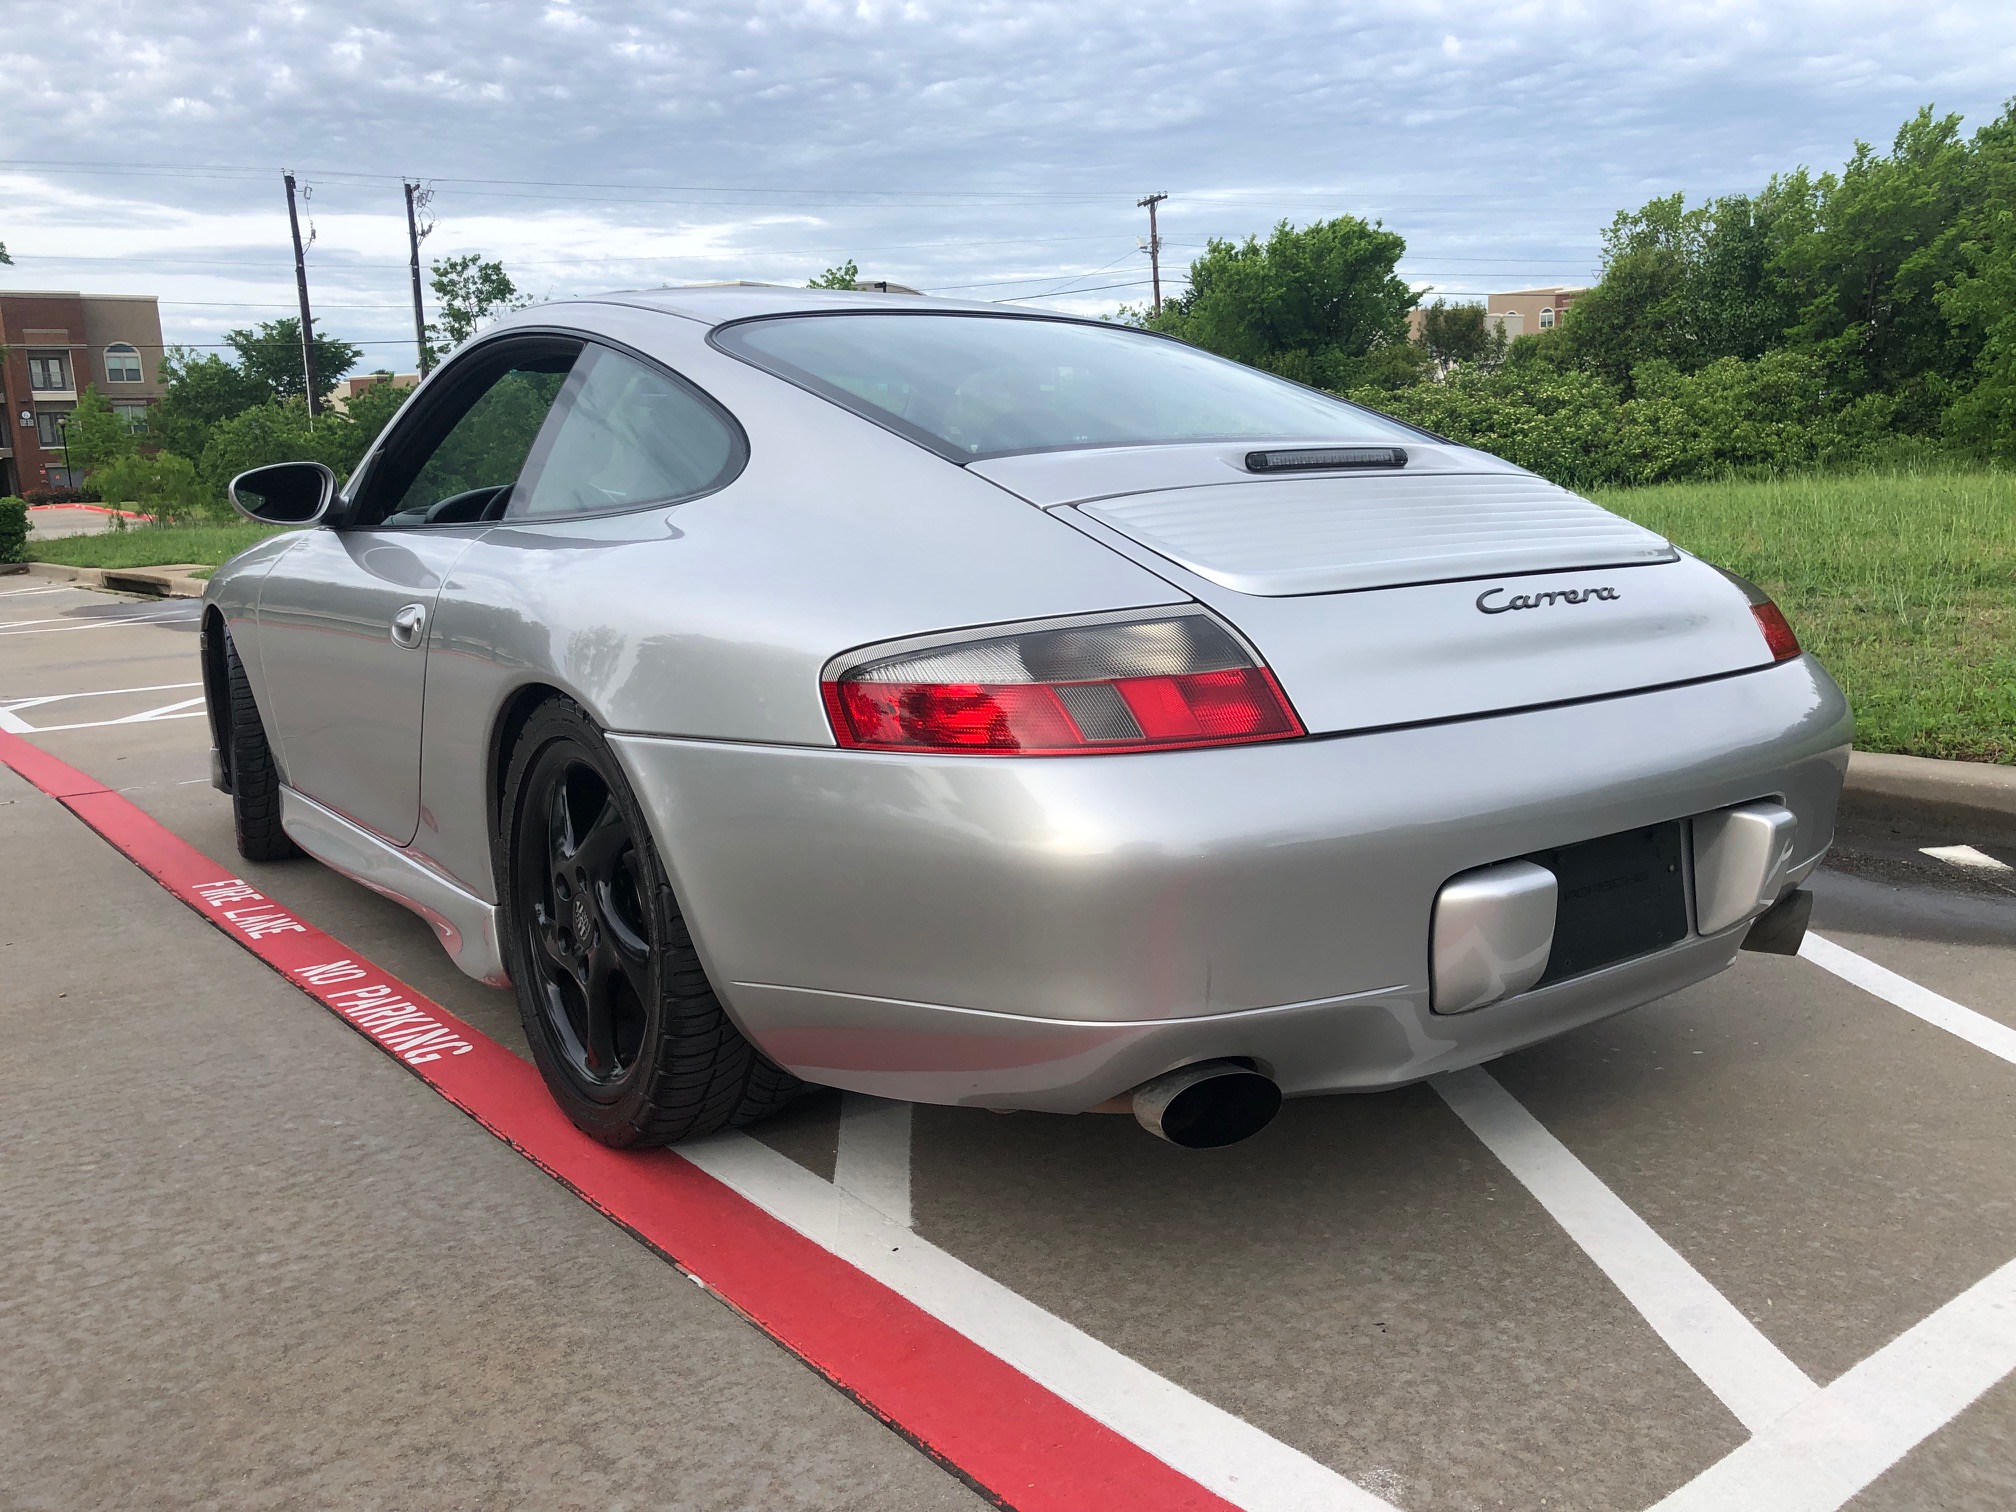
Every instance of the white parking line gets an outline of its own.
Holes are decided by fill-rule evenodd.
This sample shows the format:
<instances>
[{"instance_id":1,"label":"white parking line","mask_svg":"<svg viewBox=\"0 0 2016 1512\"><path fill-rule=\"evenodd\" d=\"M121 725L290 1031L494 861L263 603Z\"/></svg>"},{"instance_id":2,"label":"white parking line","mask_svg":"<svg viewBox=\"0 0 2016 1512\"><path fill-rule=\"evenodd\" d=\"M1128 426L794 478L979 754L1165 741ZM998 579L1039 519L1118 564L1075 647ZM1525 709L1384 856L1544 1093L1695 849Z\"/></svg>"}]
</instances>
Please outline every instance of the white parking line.
<instances>
[{"instance_id":1,"label":"white parking line","mask_svg":"<svg viewBox=\"0 0 2016 1512\"><path fill-rule=\"evenodd\" d=\"M21 735L27 735L197 716L193 713L181 713L205 702L199 696L114 719L49 726L33 726L19 716L22 711L70 700L162 691L178 691L201 686L200 682L181 682L173 684L33 696L0 702L0 731Z\"/></svg>"},{"instance_id":2,"label":"white parking line","mask_svg":"<svg viewBox=\"0 0 2016 1512\"><path fill-rule=\"evenodd\" d=\"M2016 1261L2009 1262L1885 1346L1655 1506L1660 1512L1834 1512L1926 1438L1943 1426L2016 1367Z\"/></svg>"},{"instance_id":3,"label":"white parking line","mask_svg":"<svg viewBox=\"0 0 2016 1512\"><path fill-rule=\"evenodd\" d=\"M1246 1512L1395 1512L1391 1504L1241 1419L1193 1395L884 1217L870 1206L744 1134L729 1133L681 1146L678 1153L781 1221L876 1279L1059 1396Z\"/></svg>"},{"instance_id":4,"label":"white parking line","mask_svg":"<svg viewBox=\"0 0 2016 1512\"><path fill-rule=\"evenodd\" d=\"M1433 1085L1450 1107L1608 1277L1659 1336L1753 1434L1818 1391L1818 1387L1748 1319L1482 1068L1474 1068L1434 1078Z\"/></svg>"},{"instance_id":5,"label":"white parking line","mask_svg":"<svg viewBox=\"0 0 2016 1512\"><path fill-rule=\"evenodd\" d=\"M851 1092L844 1094L838 1134L834 1184L905 1229L911 1226L911 1177L912 1105Z\"/></svg>"},{"instance_id":6,"label":"white parking line","mask_svg":"<svg viewBox=\"0 0 2016 1512\"><path fill-rule=\"evenodd\" d=\"M34 621L23 622L0 630L0 637L34 634L58 633L144 624L153 624L188 621L198 617L196 613L189 612L96 619L62 624L46 624ZM20 625L38 625L40 628L20 628Z\"/></svg>"},{"instance_id":7,"label":"white parking line","mask_svg":"<svg viewBox=\"0 0 2016 1512\"><path fill-rule=\"evenodd\" d=\"M2016 1063L2016 1029L1946 998L1809 930L1800 948L1800 955L1823 969L1901 1009L2011 1063Z\"/></svg>"},{"instance_id":8,"label":"white parking line","mask_svg":"<svg viewBox=\"0 0 2016 1512\"><path fill-rule=\"evenodd\" d=\"M205 699L201 696L111 719L40 726L28 726L14 719L11 713L0 711L0 717L20 725L13 733L32 734L54 733L177 719L202 717Z\"/></svg>"},{"instance_id":9,"label":"white parking line","mask_svg":"<svg viewBox=\"0 0 2016 1512\"><path fill-rule=\"evenodd\" d=\"M1920 853L1956 866L1976 870L2003 873L2016 871L2011 865L1966 844L1920 848Z\"/></svg>"}]
</instances>

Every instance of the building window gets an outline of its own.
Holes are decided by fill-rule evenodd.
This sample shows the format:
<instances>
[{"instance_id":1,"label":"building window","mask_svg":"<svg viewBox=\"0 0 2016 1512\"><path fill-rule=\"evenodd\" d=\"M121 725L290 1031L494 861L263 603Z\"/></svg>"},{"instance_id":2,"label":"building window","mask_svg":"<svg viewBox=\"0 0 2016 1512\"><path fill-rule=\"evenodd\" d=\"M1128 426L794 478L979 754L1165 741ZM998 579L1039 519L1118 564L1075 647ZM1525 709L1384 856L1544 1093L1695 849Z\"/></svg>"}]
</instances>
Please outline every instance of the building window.
<instances>
[{"instance_id":1,"label":"building window","mask_svg":"<svg viewBox=\"0 0 2016 1512\"><path fill-rule=\"evenodd\" d=\"M138 349L129 344L115 343L105 349L104 359L108 383L139 383L144 381Z\"/></svg>"},{"instance_id":2,"label":"building window","mask_svg":"<svg viewBox=\"0 0 2016 1512\"><path fill-rule=\"evenodd\" d=\"M39 444L44 448L59 448L63 441L62 431L64 418L67 412L42 410L37 412L35 418Z\"/></svg>"},{"instance_id":3,"label":"building window","mask_svg":"<svg viewBox=\"0 0 2016 1512\"><path fill-rule=\"evenodd\" d=\"M30 353L29 360L31 389L38 391L68 391L70 387L67 356L59 353Z\"/></svg>"},{"instance_id":4,"label":"building window","mask_svg":"<svg viewBox=\"0 0 2016 1512\"><path fill-rule=\"evenodd\" d=\"M149 405L141 401L112 401L110 407L115 416L119 418L129 433L139 433L145 429Z\"/></svg>"},{"instance_id":5,"label":"building window","mask_svg":"<svg viewBox=\"0 0 2016 1512\"><path fill-rule=\"evenodd\" d=\"M1539 313L1538 322L1541 329L1551 329L1555 323L1555 311L1551 308L1542 308Z\"/></svg>"}]
</instances>

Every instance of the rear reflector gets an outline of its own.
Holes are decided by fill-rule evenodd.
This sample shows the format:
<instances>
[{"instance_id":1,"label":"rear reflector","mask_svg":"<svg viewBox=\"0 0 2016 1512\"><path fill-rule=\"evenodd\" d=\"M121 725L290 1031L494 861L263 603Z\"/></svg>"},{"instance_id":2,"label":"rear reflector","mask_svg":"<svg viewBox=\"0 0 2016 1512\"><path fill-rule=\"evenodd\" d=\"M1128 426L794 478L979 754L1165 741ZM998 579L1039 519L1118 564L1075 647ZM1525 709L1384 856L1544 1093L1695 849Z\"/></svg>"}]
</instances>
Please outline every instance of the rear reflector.
<instances>
[{"instance_id":1,"label":"rear reflector","mask_svg":"<svg viewBox=\"0 0 2016 1512\"><path fill-rule=\"evenodd\" d=\"M836 740L842 747L950 753L1051 755L1137 752L1245 743L1297 737L1305 732L1275 680L1229 633L1203 613L1189 613L1150 620L1053 626L871 659L824 681L822 689Z\"/></svg>"},{"instance_id":2,"label":"rear reflector","mask_svg":"<svg viewBox=\"0 0 2016 1512\"><path fill-rule=\"evenodd\" d=\"M1761 603L1753 603L1751 609L1775 661L1782 661L1798 657L1801 653L1800 643L1781 610L1768 599Z\"/></svg>"}]
</instances>

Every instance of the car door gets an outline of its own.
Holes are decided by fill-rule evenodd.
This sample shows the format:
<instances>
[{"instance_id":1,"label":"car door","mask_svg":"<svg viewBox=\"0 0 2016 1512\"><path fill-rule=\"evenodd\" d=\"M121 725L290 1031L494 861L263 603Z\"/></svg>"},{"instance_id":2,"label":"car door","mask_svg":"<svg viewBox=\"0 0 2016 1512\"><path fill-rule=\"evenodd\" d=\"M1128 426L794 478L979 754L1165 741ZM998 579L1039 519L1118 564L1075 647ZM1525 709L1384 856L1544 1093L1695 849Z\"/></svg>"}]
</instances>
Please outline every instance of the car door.
<instances>
[{"instance_id":1,"label":"car door","mask_svg":"<svg viewBox=\"0 0 2016 1512\"><path fill-rule=\"evenodd\" d=\"M258 645L271 729L289 786L395 844L410 844L418 826L424 681L435 601L455 562L504 510L579 351L579 342L522 336L480 346L458 358L403 412L363 467L330 526L305 533L267 575L260 592Z\"/></svg>"}]
</instances>

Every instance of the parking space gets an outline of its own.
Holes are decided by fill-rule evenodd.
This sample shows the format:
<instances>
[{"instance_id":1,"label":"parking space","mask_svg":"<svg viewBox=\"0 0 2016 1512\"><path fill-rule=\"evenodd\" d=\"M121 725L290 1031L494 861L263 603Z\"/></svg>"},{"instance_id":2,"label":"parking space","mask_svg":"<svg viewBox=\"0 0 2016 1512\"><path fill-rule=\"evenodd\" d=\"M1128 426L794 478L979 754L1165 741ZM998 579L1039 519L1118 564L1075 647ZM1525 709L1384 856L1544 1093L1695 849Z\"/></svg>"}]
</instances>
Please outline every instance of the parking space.
<instances>
[{"instance_id":1,"label":"parking space","mask_svg":"<svg viewBox=\"0 0 2016 1512\"><path fill-rule=\"evenodd\" d=\"M815 1093L768 1125L688 1151L689 1161L1098 1421L1240 1507L2005 1509L2016 1496L2016 900L2010 875L1924 853L1964 845L1989 861L2016 859L2003 836L1848 829L1840 860L1819 874L1812 958L1745 957L1720 979L1477 1070L1388 1094L1295 1101L1261 1138L1205 1155L1157 1143L1126 1118L995 1114ZM194 916L39 790L0 770L5 869L1 1223L15 1238L6 1298L24 1346L0 1363L23 1506L93 1505L115 1484L166 1502L761 1507L980 1505L965 1482L800 1366L762 1334ZM209 787L192 606L0 579L0 725L126 797L176 836L521 1057L514 1000L460 976L418 917L308 861L259 866L236 857L227 800ZM1009 1506L1042 1498L981 1478Z\"/></svg>"}]
</instances>

